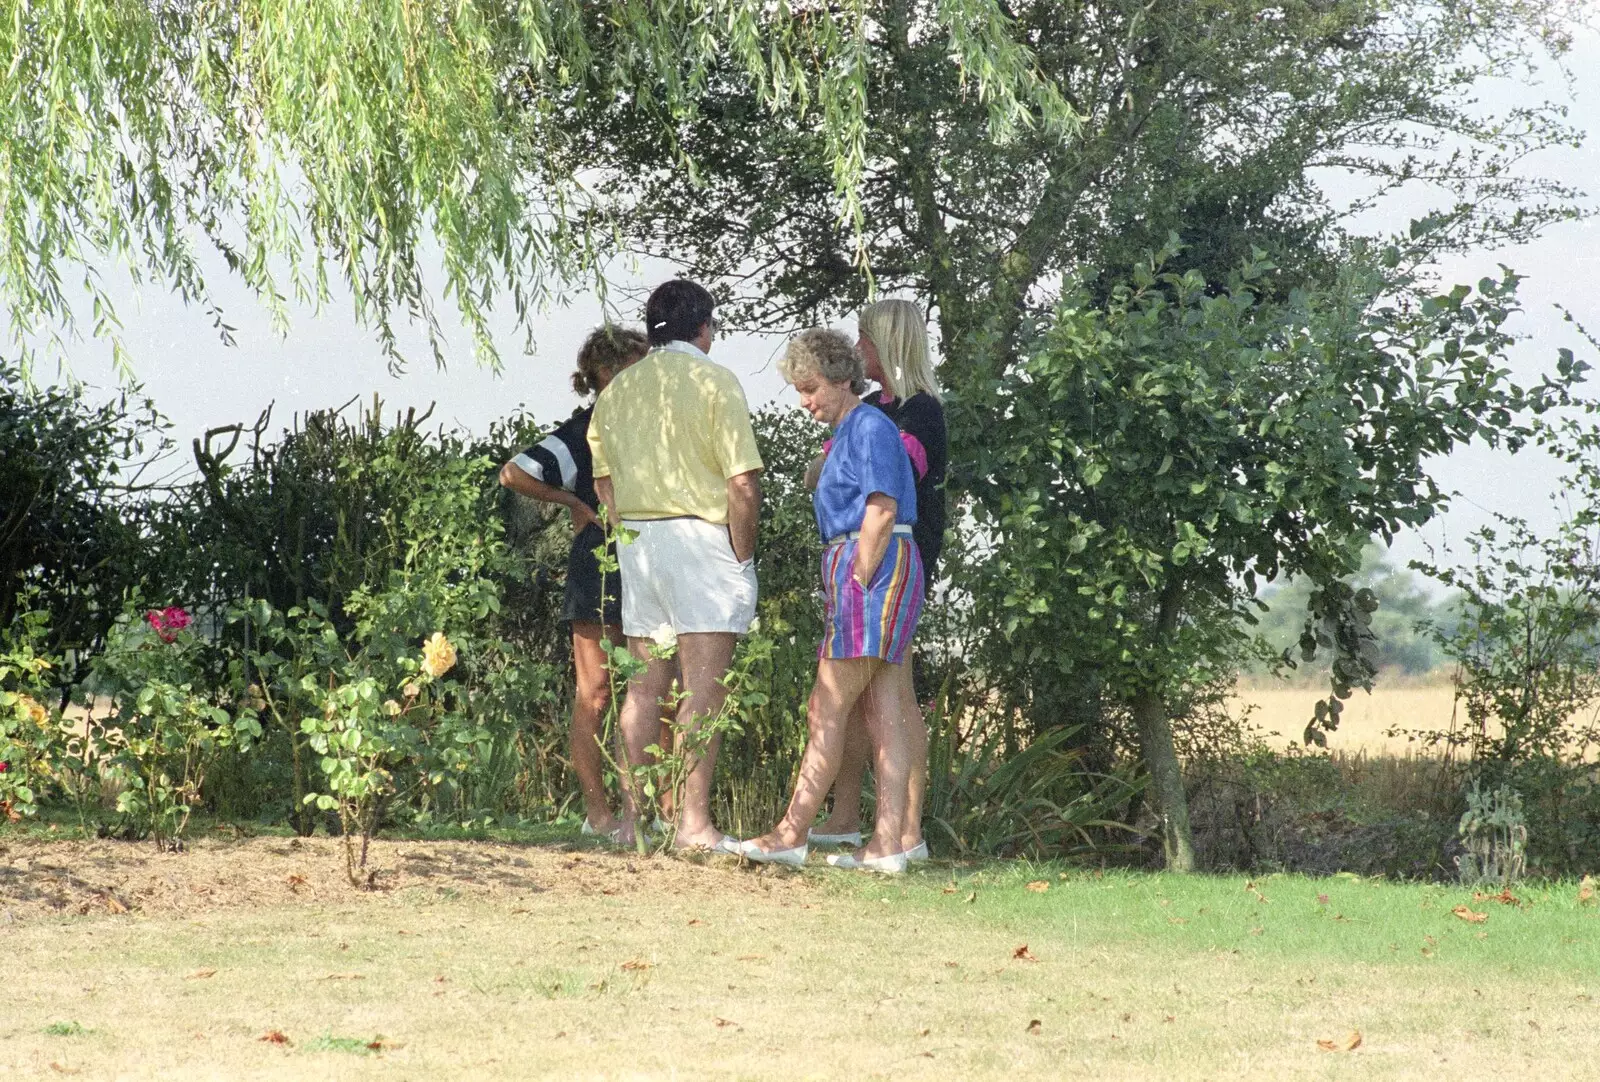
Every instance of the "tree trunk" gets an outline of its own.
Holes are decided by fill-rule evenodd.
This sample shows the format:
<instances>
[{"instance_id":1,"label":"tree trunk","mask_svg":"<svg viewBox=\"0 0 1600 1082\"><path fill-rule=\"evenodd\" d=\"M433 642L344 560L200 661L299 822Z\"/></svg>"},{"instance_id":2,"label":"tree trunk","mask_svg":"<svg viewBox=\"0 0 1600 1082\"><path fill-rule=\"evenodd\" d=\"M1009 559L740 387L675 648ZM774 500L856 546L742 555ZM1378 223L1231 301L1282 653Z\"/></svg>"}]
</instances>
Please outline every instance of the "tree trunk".
<instances>
[{"instance_id":1,"label":"tree trunk","mask_svg":"<svg viewBox=\"0 0 1600 1082\"><path fill-rule=\"evenodd\" d=\"M1186 794L1166 703L1158 687L1149 687L1135 696L1132 706L1142 757L1149 775L1149 786L1146 797L1156 817L1167 870L1182 873L1194 872L1195 865ZM1163 588L1152 647L1155 654L1163 651L1176 631L1182 596L1182 584L1174 578Z\"/></svg>"},{"instance_id":2,"label":"tree trunk","mask_svg":"<svg viewBox=\"0 0 1600 1082\"><path fill-rule=\"evenodd\" d=\"M1186 795L1165 701L1155 692L1145 692L1134 698L1133 707L1142 757L1149 775L1149 787L1145 796L1156 816L1166 869L1175 872L1187 873L1194 871L1194 858Z\"/></svg>"}]
</instances>

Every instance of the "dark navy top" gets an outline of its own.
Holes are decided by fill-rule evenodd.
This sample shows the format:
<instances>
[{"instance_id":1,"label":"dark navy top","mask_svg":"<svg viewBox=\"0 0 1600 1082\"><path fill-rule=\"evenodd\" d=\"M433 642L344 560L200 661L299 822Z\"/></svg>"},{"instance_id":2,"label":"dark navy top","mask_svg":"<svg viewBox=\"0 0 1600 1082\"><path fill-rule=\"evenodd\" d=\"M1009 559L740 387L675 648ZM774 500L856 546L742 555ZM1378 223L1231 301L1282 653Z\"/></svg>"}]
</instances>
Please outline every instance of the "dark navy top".
<instances>
[{"instance_id":1,"label":"dark navy top","mask_svg":"<svg viewBox=\"0 0 1600 1082\"><path fill-rule=\"evenodd\" d=\"M592 510L598 511L599 503L594 484L591 450L587 441L587 434L593 409L591 405L579 409L538 444L515 456L513 462L529 476L546 484L572 492Z\"/></svg>"}]
</instances>

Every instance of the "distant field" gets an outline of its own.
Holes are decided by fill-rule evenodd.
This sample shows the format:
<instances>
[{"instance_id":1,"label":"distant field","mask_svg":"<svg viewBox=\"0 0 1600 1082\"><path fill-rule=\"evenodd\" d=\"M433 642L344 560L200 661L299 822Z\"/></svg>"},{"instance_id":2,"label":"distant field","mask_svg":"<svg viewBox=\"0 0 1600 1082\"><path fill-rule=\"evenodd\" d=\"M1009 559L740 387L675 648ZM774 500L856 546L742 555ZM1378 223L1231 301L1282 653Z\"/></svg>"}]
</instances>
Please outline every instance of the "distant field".
<instances>
[{"instance_id":1,"label":"distant field","mask_svg":"<svg viewBox=\"0 0 1600 1082\"><path fill-rule=\"evenodd\" d=\"M1391 737L1384 734L1393 727L1412 729L1448 729L1457 710L1452 690L1448 685L1416 687L1380 688L1371 694L1357 690L1345 704L1338 730L1329 735L1330 749L1399 755L1433 753L1428 749L1402 735ZM1281 747L1281 741L1271 733L1297 743L1318 699L1326 697L1327 688L1260 688L1240 686L1234 704L1236 716L1249 707L1254 707L1249 719L1267 731L1269 743ZM1454 717L1457 727L1465 724L1464 716Z\"/></svg>"}]
</instances>

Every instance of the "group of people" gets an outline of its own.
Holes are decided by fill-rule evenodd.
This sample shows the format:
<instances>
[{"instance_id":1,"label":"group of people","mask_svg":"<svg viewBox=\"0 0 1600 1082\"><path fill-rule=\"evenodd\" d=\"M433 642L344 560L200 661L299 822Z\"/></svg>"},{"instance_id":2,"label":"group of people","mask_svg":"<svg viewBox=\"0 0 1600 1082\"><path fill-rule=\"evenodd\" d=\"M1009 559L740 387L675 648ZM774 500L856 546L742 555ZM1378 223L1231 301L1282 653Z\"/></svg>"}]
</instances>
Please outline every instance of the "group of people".
<instances>
[{"instance_id":1,"label":"group of people","mask_svg":"<svg viewBox=\"0 0 1600 1082\"><path fill-rule=\"evenodd\" d=\"M830 329L808 329L790 340L779 368L810 414L833 430L807 475L823 549L821 568L825 615L816 679L808 706L808 740L789 807L772 832L741 842L721 832L711 820L711 791L719 740L693 740L702 722L721 711L736 640L754 621L758 589L755 562L762 470L746 399L736 375L709 359L716 326L713 296L697 283L674 279L654 290L645 306L646 332L606 326L592 333L579 351L573 388L594 402L502 468L501 483L527 496L569 508L574 532L561 615L571 625L577 682L569 749L586 808L583 829L631 846L643 826L644 801L631 783L622 785L621 811L614 815L606 790L600 733L610 694L604 643L624 638L639 664L618 716L619 761L631 768L648 763L651 744L693 748L683 788L658 810L674 819L676 846L737 854L759 863L804 864L811 844L847 846L827 859L832 865L895 873L929 855L920 824L926 780L927 734L911 679L911 643L943 541L946 433L921 310L909 300L881 300L860 312L858 342ZM606 544L597 514L602 506L630 539L614 550L621 584L602 575L599 553ZM865 843L860 818L863 775L870 758L876 781L876 820ZM815 822L831 788L835 796L828 820ZM863 399L869 377L880 388Z\"/></svg>"}]
</instances>

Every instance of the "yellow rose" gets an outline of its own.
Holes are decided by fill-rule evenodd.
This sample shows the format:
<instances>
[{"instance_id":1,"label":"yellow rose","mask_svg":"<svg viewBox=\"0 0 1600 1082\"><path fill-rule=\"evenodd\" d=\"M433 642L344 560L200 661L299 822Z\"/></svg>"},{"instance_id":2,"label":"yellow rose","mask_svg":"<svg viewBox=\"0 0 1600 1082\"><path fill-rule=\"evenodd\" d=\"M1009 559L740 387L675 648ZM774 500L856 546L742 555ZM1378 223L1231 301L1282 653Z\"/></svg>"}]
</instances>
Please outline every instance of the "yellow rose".
<instances>
[{"instance_id":1,"label":"yellow rose","mask_svg":"<svg viewBox=\"0 0 1600 1082\"><path fill-rule=\"evenodd\" d=\"M452 669L457 662L457 652L455 646L449 642L442 632L436 632L424 643L422 667L429 675L437 679Z\"/></svg>"},{"instance_id":2,"label":"yellow rose","mask_svg":"<svg viewBox=\"0 0 1600 1082\"><path fill-rule=\"evenodd\" d=\"M384 709L389 716L397 716L401 713L403 709L399 702L393 699L389 699L384 702Z\"/></svg>"},{"instance_id":3,"label":"yellow rose","mask_svg":"<svg viewBox=\"0 0 1600 1082\"><path fill-rule=\"evenodd\" d=\"M18 695L18 705L26 714L29 719L40 728L48 727L49 717L49 712L44 706L26 694Z\"/></svg>"}]
</instances>

